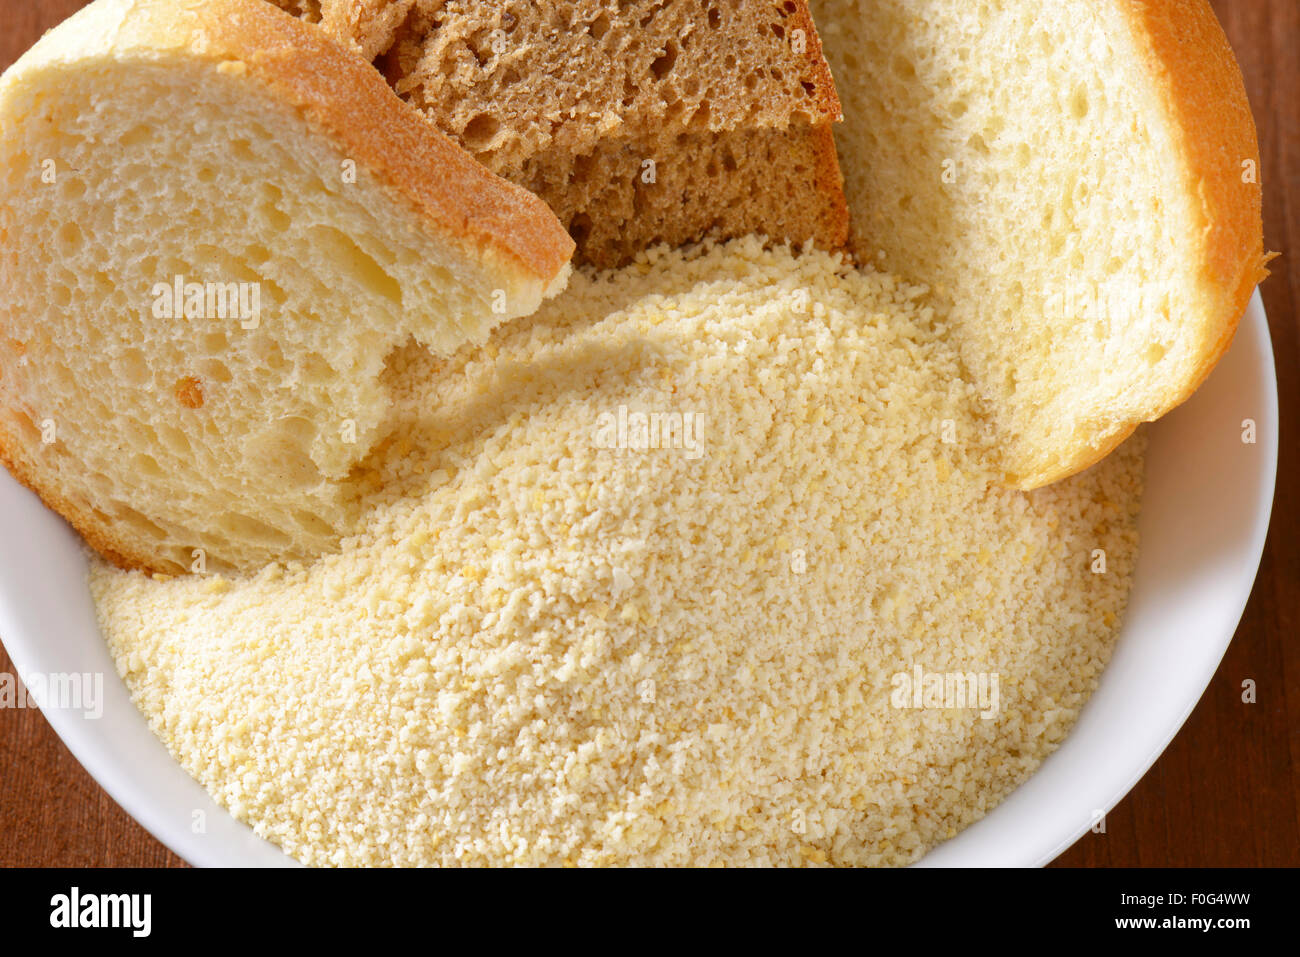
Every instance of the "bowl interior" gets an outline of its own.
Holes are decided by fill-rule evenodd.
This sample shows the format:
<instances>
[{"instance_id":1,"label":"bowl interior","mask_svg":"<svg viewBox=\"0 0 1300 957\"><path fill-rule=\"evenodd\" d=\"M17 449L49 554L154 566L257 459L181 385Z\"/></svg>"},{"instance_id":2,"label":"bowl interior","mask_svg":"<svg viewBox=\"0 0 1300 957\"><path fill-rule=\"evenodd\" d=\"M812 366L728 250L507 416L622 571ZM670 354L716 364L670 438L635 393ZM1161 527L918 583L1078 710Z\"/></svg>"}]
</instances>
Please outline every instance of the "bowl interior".
<instances>
[{"instance_id":1,"label":"bowl interior","mask_svg":"<svg viewBox=\"0 0 1300 957\"><path fill-rule=\"evenodd\" d=\"M1262 302L1256 292L1229 353L1193 399L1151 427L1146 493L1140 523L1141 542L1135 586L1115 655L1071 734L1035 775L986 817L928 855L923 866L1043 865L1069 846L1127 793L1173 737L1201 696L1232 638L1254 581L1268 527L1277 462L1278 409L1272 353ZM80 762L124 809L176 853L197 866L286 866L295 863L219 807L169 755L130 700L101 639L86 583L86 559L77 536L33 495L0 469L0 636L20 675L102 674L102 716L83 709L44 707L47 719ZM1255 443L1243 442L1244 420L1254 421Z\"/></svg>"}]
</instances>

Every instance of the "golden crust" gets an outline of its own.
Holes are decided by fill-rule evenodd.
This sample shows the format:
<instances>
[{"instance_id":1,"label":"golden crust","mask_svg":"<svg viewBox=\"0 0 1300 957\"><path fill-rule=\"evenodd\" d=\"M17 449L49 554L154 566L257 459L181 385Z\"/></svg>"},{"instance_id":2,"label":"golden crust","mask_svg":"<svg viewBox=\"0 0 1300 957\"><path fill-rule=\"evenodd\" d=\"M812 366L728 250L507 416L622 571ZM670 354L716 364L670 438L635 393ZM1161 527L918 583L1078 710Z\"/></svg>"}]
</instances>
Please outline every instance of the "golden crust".
<instances>
[{"instance_id":1,"label":"golden crust","mask_svg":"<svg viewBox=\"0 0 1300 957\"><path fill-rule=\"evenodd\" d=\"M38 496L47 507L61 516L83 539L88 546L111 563L125 570L158 571L157 557L122 549L123 541L106 533L100 520L92 514L92 510L69 499L51 482L40 482L37 477L40 469L26 457L19 457L22 445L0 427L0 462L15 480Z\"/></svg>"},{"instance_id":2,"label":"golden crust","mask_svg":"<svg viewBox=\"0 0 1300 957\"><path fill-rule=\"evenodd\" d=\"M379 73L356 51L337 42L319 27L302 21L261 0L99 0L35 46L13 69L36 67L42 60L101 54L118 58L134 51L183 50L236 76L242 70L302 113L339 144L350 157L396 191L434 226L466 245L484 247L548 286L563 272L573 252L573 242L549 208L535 195L492 174L390 89Z\"/></svg>"},{"instance_id":3,"label":"golden crust","mask_svg":"<svg viewBox=\"0 0 1300 957\"><path fill-rule=\"evenodd\" d=\"M808 135L812 140L815 159L815 171L816 193L825 199L825 208L819 218L820 234L817 238L820 248L831 250L844 250L848 245L850 226L850 214L843 186L843 179L831 125L826 122L812 127Z\"/></svg>"},{"instance_id":4,"label":"golden crust","mask_svg":"<svg viewBox=\"0 0 1300 957\"><path fill-rule=\"evenodd\" d=\"M1087 469L1124 441L1143 422L1156 420L1187 400L1204 381L1228 349L1255 287L1268 275L1263 244L1262 209L1257 132L1240 70L1226 36L1207 0L1113 0L1132 34L1135 47L1178 139L1178 158L1185 191L1198 201L1201 222L1202 272L1197 278L1203 310L1199 358L1180 389L1169 394L1159 407L1119 421L1094 443L1080 449L1074 457L1025 476L1011 476L1012 483L1023 489L1039 488ZM1243 182L1244 163L1253 162L1256 183Z\"/></svg>"},{"instance_id":5,"label":"golden crust","mask_svg":"<svg viewBox=\"0 0 1300 957\"><path fill-rule=\"evenodd\" d=\"M789 21L794 24L793 29L801 29L805 31L806 43L804 57L813 72L815 86L814 96L824 118L833 122L843 120L842 107L829 65L824 54L818 31L806 0L798 0L797 9L790 14Z\"/></svg>"}]
</instances>

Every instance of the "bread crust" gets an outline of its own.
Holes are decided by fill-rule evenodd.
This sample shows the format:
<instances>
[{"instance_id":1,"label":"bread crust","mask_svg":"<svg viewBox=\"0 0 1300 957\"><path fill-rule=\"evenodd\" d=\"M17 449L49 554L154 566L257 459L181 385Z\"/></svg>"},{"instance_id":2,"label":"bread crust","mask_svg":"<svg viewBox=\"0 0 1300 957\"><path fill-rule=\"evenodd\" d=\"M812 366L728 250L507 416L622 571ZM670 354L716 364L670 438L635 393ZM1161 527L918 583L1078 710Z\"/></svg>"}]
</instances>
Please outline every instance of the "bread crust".
<instances>
[{"instance_id":1,"label":"bread crust","mask_svg":"<svg viewBox=\"0 0 1300 957\"><path fill-rule=\"evenodd\" d=\"M824 120L837 123L843 119L842 107L829 65L824 54L819 34L806 0L797 0L797 9L788 16L797 29L804 29L806 41L805 58L810 61L814 78L815 90L814 94Z\"/></svg>"},{"instance_id":2,"label":"bread crust","mask_svg":"<svg viewBox=\"0 0 1300 957\"><path fill-rule=\"evenodd\" d=\"M0 428L0 463L17 482L38 496L46 506L63 518L82 538L86 545L112 564L127 571L151 572L156 570L156 556L145 555L124 547L124 541L107 534L90 509L77 504L64 495L53 482L42 483L37 479L38 470L27 458L19 459L16 451L22 447L9 434Z\"/></svg>"},{"instance_id":3,"label":"bread crust","mask_svg":"<svg viewBox=\"0 0 1300 957\"><path fill-rule=\"evenodd\" d=\"M1120 418L1104 434L1072 457L1028 475L1010 478L1021 489L1039 488L1087 469L1125 441L1142 422L1154 421L1189 399L1227 351L1255 288L1269 274L1263 245L1262 194L1258 173L1260 162L1257 132L1240 70L1229 42L1207 0L1111 0L1130 32L1134 48L1177 140L1177 161L1184 192L1194 199L1202 226L1200 236L1188 239L1199 243L1200 274L1196 278L1200 303L1198 360L1180 388L1167 394L1157 407ZM1257 183L1242 182L1244 162L1254 162Z\"/></svg>"},{"instance_id":4,"label":"bread crust","mask_svg":"<svg viewBox=\"0 0 1300 957\"><path fill-rule=\"evenodd\" d=\"M98 0L37 42L11 69L16 75L49 62L99 54L118 58L161 50L183 50L231 74L242 70L300 112L438 229L466 246L481 248L550 287L564 275L575 245L549 208L533 194L492 174L413 108L394 94L377 71L355 51L331 38L326 32L260 0Z\"/></svg>"},{"instance_id":5,"label":"bread crust","mask_svg":"<svg viewBox=\"0 0 1300 957\"><path fill-rule=\"evenodd\" d=\"M821 224L821 235L826 248L832 250L845 250L848 246L850 227L850 213L843 185L843 177L834 140L833 129L830 123L821 123L812 127L808 135L812 140L816 164L815 178L818 192L825 200L825 209Z\"/></svg>"}]
</instances>

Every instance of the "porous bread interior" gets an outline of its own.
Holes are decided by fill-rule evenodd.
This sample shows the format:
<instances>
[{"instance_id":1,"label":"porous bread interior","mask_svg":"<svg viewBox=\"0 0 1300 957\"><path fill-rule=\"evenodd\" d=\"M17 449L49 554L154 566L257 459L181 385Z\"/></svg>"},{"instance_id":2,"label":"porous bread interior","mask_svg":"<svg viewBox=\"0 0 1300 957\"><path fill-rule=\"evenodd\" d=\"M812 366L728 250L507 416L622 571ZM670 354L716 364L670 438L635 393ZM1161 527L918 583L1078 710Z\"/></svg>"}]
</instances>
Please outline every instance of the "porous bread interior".
<instances>
[{"instance_id":1,"label":"porous bread interior","mask_svg":"<svg viewBox=\"0 0 1300 957\"><path fill-rule=\"evenodd\" d=\"M574 0L543 5L475 0L326 0L322 3L275 0L279 5L358 45L381 68L396 91L496 173L540 195L579 243L578 260L602 266L619 265L656 241L675 245L709 236L723 238L754 233L836 249L844 243L847 212L826 126L839 117L838 103L804 0L672 0ZM656 163L654 183L642 180L645 160ZM796 52L795 30L804 33Z\"/></svg>"},{"instance_id":2,"label":"porous bread interior","mask_svg":"<svg viewBox=\"0 0 1300 957\"><path fill-rule=\"evenodd\" d=\"M1156 417L1185 395L1222 333L1223 307L1198 283L1203 268L1202 223L1177 163L1176 131L1115 4L1083 2L1027 3L1022 0L811 0L847 117L835 131L852 218L853 248L863 261L933 287L935 300L947 311L965 363L999 418L1009 480L1029 487L1100 457L1137 422Z\"/></svg>"},{"instance_id":3,"label":"porous bread interior","mask_svg":"<svg viewBox=\"0 0 1300 957\"><path fill-rule=\"evenodd\" d=\"M506 171L507 177L547 200L583 253L584 263L607 268L631 261L640 251L657 244L677 246L688 240L760 234L779 242L803 243L811 239L818 248L838 250L846 239L847 220L831 134L802 122L785 129L737 129L716 133L687 131L669 139L661 134L619 136L601 141L587 154L577 157L555 149L531 158L521 171ZM653 185L638 182L635 171L651 156L660 156Z\"/></svg>"},{"instance_id":4,"label":"porous bread interior","mask_svg":"<svg viewBox=\"0 0 1300 957\"><path fill-rule=\"evenodd\" d=\"M624 126L638 131L691 129L715 132L738 128L774 128L835 117L835 93L813 37L804 36L802 52L795 52L787 32L800 27L807 4L790 0L629 0L558 0L542 4L493 0L418 0L413 4L325 0L322 18L327 27L345 29L383 69L399 94L430 115L492 170L518 168L540 151L554 148L582 156L600 139ZM392 28L375 30L377 17ZM399 22L393 14L405 8L407 13Z\"/></svg>"},{"instance_id":5,"label":"porous bread interior","mask_svg":"<svg viewBox=\"0 0 1300 957\"><path fill-rule=\"evenodd\" d=\"M352 178L340 148L246 76L240 63L218 65L181 53L146 58L92 58L26 75L3 91L10 119L0 152L0 232L3 242L0 366L0 437L13 470L56 494L81 527L112 528L113 542L96 542L124 562L162 570L189 570L200 548L209 569L248 567L329 550L355 518L357 484L349 472L375 440L388 400L380 379L386 355L412 335L439 354L484 338L495 323L535 308L541 291L509 268L487 265L455 240L435 238L416 212L360 167ZM171 285L177 275L189 282L257 283L261 317L253 330L240 318L157 318L155 284ZM55 183L41 182L46 160L54 162ZM57 441L41 442L45 424L52 424Z\"/></svg>"}]
</instances>

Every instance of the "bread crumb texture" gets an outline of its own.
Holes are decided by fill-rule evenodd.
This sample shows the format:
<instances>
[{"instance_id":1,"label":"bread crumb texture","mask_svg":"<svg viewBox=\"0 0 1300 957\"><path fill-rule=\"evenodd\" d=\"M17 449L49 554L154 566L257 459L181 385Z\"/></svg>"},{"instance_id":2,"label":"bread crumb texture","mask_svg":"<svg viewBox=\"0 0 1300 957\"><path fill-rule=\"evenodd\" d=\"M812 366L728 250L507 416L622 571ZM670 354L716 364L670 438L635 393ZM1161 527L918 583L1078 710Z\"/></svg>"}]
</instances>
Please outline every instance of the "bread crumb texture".
<instances>
[{"instance_id":1,"label":"bread crumb texture","mask_svg":"<svg viewBox=\"0 0 1300 957\"><path fill-rule=\"evenodd\" d=\"M95 561L90 580L110 648L134 699L173 754L231 813L308 865L542 864L898 865L913 861L993 808L1063 740L1108 659L1131 584L1142 473L1142 435L1084 474L1031 494L999 488L988 424L921 288L848 266L836 255L768 249L749 239L679 251L652 250L621 271L576 273L569 290L534 316L499 329L487 346L437 361L413 346L390 357L394 438L372 455L376 504L365 531L313 564L273 565L250 577L190 576L160 582ZM996 674L1001 692L994 717L974 708L894 707L895 676L916 671ZM681 413L684 436L666 434L672 414Z\"/></svg>"}]
</instances>

